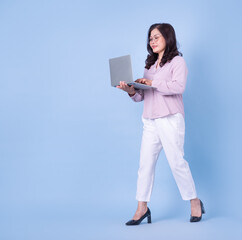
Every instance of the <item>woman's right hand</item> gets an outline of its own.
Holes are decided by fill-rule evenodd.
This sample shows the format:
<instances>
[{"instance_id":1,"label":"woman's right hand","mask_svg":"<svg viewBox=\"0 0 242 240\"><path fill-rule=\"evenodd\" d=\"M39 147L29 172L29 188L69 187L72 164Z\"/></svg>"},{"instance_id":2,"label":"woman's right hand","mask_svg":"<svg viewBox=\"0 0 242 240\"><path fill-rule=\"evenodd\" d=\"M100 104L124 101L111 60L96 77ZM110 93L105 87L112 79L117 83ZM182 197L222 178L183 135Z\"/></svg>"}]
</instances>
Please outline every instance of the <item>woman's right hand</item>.
<instances>
[{"instance_id":1,"label":"woman's right hand","mask_svg":"<svg viewBox=\"0 0 242 240\"><path fill-rule=\"evenodd\" d=\"M128 86L127 83L126 83L122 81L120 81L120 85L119 85L116 87L126 92L131 96L135 95L136 91L135 92L134 86Z\"/></svg>"}]
</instances>

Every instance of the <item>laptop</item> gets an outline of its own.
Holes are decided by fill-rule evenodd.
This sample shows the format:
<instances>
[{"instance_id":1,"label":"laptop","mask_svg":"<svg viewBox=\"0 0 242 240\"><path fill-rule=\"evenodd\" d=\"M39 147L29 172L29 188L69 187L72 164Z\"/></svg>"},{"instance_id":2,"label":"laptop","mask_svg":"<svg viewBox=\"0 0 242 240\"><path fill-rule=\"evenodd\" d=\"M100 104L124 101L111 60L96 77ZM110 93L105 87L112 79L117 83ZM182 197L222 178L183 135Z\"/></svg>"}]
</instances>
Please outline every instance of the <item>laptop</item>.
<instances>
[{"instance_id":1,"label":"laptop","mask_svg":"<svg viewBox=\"0 0 242 240\"><path fill-rule=\"evenodd\" d=\"M154 87L143 84L134 82L133 79L132 69L131 62L131 56L129 55L125 55L127 56L116 57L118 58L113 58L109 59L110 72L111 80L111 86L115 87L119 85L120 83L120 81L122 81L126 82L129 86L133 85L135 89L144 89L142 90L149 89L157 89Z\"/></svg>"}]
</instances>

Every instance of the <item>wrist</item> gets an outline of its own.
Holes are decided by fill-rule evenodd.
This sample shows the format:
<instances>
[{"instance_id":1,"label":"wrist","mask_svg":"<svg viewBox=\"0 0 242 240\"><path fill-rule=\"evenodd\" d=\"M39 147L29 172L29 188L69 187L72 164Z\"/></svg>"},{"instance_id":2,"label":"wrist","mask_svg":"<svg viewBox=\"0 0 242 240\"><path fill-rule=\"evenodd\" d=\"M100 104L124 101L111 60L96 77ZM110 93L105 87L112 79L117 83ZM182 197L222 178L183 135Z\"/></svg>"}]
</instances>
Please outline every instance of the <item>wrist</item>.
<instances>
[{"instance_id":1,"label":"wrist","mask_svg":"<svg viewBox=\"0 0 242 240\"><path fill-rule=\"evenodd\" d=\"M133 91L128 93L130 97L134 96L136 93L137 92Z\"/></svg>"}]
</instances>

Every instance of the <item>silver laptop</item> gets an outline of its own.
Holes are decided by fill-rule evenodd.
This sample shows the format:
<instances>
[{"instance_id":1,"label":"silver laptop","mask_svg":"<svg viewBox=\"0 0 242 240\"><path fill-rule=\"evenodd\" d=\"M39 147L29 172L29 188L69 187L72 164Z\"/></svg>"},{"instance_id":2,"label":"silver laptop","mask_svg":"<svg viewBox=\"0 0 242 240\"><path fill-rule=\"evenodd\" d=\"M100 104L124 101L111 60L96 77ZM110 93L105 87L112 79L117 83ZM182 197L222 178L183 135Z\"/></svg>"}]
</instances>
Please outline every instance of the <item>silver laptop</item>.
<instances>
[{"instance_id":1,"label":"silver laptop","mask_svg":"<svg viewBox=\"0 0 242 240\"><path fill-rule=\"evenodd\" d=\"M110 70L111 82L111 86L115 87L119 85L120 83L120 81L122 81L126 82L129 86L133 85L136 89L155 89L155 87L150 86L143 84L134 82L133 79L132 68L131 63L131 59L130 55L125 55L127 56L123 56L115 58L109 59Z\"/></svg>"}]
</instances>

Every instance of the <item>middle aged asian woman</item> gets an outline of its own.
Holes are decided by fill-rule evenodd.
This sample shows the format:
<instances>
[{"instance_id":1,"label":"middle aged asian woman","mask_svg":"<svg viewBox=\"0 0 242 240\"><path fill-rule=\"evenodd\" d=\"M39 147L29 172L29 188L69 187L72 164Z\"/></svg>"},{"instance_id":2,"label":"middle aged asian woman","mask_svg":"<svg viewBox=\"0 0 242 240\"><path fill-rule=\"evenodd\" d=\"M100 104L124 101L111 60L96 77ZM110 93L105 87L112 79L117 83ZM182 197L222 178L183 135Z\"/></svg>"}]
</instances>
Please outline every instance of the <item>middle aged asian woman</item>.
<instances>
[{"instance_id":1,"label":"middle aged asian woman","mask_svg":"<svg viewBox=\"0 0 242 240\"><path fill-rule=\"evenodd\" d=\"M141 223L143 219L147 218L149 224L151 221L151 213L147 205L150 200L154 179L155 167L160 152L163 148L171 170L183 200L190 200L191 206L191 211L190 222L197 222L201 220L202 216L205 212L202 201L198 198L189 165L184 158L184 139L185 133L184 110L182 95L185 89L187 74L187 67L181 53L178 51L176 37L174 29L170 24L164 23L158 24L154 24L149 28L147 46L148 54L145 67L144 77L135 81L141 83L155 87L157 89L141 90L136 90L133 86L129 86L124 82L120 82L119 88L127 92L135 102L144 101L144 109L142 119L144 125L140 155L140 164L138 172L138 176L136 198L138 202L138 207L132 219L125 224L128 225L137 225Z\"/></svg>"}]
</instances>

